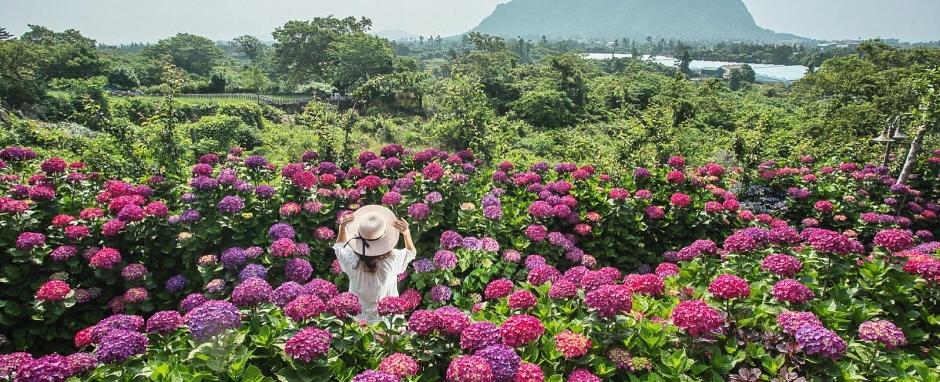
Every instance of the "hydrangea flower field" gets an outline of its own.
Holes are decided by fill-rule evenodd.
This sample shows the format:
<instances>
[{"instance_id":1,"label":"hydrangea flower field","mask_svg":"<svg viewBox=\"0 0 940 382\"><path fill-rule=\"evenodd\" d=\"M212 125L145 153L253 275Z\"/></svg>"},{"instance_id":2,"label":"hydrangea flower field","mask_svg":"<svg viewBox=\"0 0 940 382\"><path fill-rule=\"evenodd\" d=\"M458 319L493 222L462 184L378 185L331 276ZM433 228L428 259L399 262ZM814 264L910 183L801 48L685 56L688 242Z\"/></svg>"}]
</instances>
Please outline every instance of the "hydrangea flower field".
<instances>
[{"instance_id":1,"label":"hydrangea flower field","mask_svg":"<svg viewBox=\"0 0 940 382\"><path fill-rule=\"evenodd\" d=\"M96 173L79 161L41 157L27 147L8 147L0 150L0 287L0 380L26 381L448 381L452 382L625 381L935 381L940 379L940 243L933 238L940 233L940 150L926 155L910 185L896 184L884 168L854 163L818 163L812 158L765 162L755 169L728 168L712 162L695 168L678 155L663 163L607 175L584 163L485 164L468 151L412 150L389 144L376 153L363 151L351 166L341 166L306 151L293 163L275 163L235 148L224 154L206 154L194 162L189 179L121 179L120 174ZM385 321L369 326L352 318L360 312L358 297L349 293L332 251L337 217L364 204L384 204L411 222L419 257L399 279L400 296L382 299L377 307ZM781 195L779 209L736 195L751 186Z\"/></svg>"}]
</instances>

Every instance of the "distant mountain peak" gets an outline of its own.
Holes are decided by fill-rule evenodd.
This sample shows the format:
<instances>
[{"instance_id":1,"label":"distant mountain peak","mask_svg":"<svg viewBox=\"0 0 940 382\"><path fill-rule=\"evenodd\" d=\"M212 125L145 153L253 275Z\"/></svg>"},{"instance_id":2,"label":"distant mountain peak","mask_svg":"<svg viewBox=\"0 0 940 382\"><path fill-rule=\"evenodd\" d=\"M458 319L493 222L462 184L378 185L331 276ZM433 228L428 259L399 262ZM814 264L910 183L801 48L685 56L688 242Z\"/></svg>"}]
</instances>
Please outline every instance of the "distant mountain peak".
<instances>
[{"instance_id":1,"label":"distant mountain peak","mask_svg":"<svg viewBox=\"0 0 940 382\"><path fill-rule=\"evenodd\" d=\"M513 0L507 3L499 4L491 15L484 19L473 31L511 37L519 36L534 37L544 35L557 38L581 38L592 37L627 38L643 40L650 36L655 39L712 40L777 41L800 39L794 35L776 33L758 26L742 0Z\"/></svg>"}]
</instances>

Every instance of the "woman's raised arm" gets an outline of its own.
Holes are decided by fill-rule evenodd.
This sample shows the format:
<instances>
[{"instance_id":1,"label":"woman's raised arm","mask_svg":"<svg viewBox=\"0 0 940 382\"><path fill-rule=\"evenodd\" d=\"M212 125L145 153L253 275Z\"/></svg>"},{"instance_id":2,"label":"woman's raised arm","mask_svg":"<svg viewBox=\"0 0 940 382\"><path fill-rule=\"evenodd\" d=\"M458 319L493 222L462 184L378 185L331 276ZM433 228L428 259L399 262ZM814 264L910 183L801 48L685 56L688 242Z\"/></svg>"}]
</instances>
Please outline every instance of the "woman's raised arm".
<instances>
[{"instance_id":1,"label":"woman's raised arm","mask_svg":"<svg viewBox=\"0 0 940 382\"><path fill-rule=\"evenodd\" d=\"M346 237L346 231L345 229L346 225L354 219L353 213L346 213L339 218L339 222L336 243L339 244L344 243L348 240Z\"/></svg>"}]
</instances>

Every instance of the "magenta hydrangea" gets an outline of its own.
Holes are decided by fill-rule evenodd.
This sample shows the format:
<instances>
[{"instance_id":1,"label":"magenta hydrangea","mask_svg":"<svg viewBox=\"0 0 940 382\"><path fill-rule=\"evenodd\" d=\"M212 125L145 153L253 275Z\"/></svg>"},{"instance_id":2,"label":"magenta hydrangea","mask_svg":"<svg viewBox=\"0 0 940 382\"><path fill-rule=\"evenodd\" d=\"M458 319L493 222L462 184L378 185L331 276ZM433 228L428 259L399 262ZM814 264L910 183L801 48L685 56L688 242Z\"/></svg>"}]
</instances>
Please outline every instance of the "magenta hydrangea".
<instances>
[{"instance_id":1,"label":"magenta hydrangea","mask_svg":"<svg viewBox=\"0 0 940 382\"><path fill-rule=\"evenodd\" d=\"M485 299L496 299L505 297L512 293L513 288L513 284L511 280L505 278L501 278L489 282L486 287L483 295Z\"/></svg>"},{"instance_id":2,"label":"magenta hydrangea","mask_svg":"<svg viewBox=\"0 0 940 382\"><path fill-rule=\"evenodd\" d=\"M336 295L327 301L327 310L336 317L343 318L355 316L361 313L362 309L358 296L349 292L345 292Z\"/></svg>"},{"instance_id":3,"label":"magenta hydrangea","mask_svg":"<svg viewBox=\"0 0 940 382\"><path fill-rule=\"evenodd\" d=\"M740 277L730 274L722 274L715 278L708 287L708 291L714 296L719 299L726 300L749 297L750 293L750 287L747 281Z\"/></svg>"},{"instance_id":4,"label":"magenta hydrangea","mask_svg":"<svg viewBox=\"0 0 940 382\"><path fill-rule=\"evenodd\" d=\"M652 296L659 296L663 294L665 287L664 283L661 277L655 274L629 274L624 279L624 284L629 288L632 293L649 295Z\"/></svg>"},{"instance_id":5,"label":"magenta hydrangea","mask_svg":"<svg viewBox=\"0 0 940 382\"><path fill-rule=\"evenodd\" d=\"M288 303L284 309L284 314L295 322L303 322L309 319L314 318L326 311L326 306L317 296L303 294L298 296Z\"/></svg>"},{"instance_id":6,"label":"magenta hydrangea","mask_svg":"<svg viewBox=\"0 0 940 382\"><path fill-rule=\"evenodd\" d=\"M248 278L236 286L232 292L231 300L236 305L240 307L245 307L270 302L274 291L268 282L259 278Z\"/></svg>"},{"instance_id":7,"label":"magenta hydrangea","mask_svg":"<svg viewBox=\"0 0 940 382\"><path fill-rule=\"evenodd\" d=\"M329 331L313 327L309 327L301 330L295 334L286 342L284 350L293 359L306 363L318 358L325 356L328 352L333 339L332 335Z\"/></svg>"},{"instance_id":8,"label":"magenta hydrangea","mask_svg":"<svg viewBox=\"0 0 940 382\"><path fill-rule=\"evenodd\" d=\"M890 251L895 252L907 250L913 247L914 243L913 236L911 232L907 230L897 229L886 229L878 232L874 238L873 243Z\"/></svg>"},{"instance_id":9,"label":"magenta hydrangea","mask_svg":"<svg viewBox=\"0 0 940 382\"><path fill-rule=\"evenodd\" d=\"M631 290L626 285L605 285L587 293L584 298L585 303L588 307L597 312L599 316L607 318L622 313L629 312L632 308Z\"/></svg>"},{"instance_id":10,"label":"magenta hydrangea","mask_svg":"<svg viewBox=\"0 0 940 382\"><path fill-rule=\"evenodd\" d=\"M597 376L590 371L582 368L578 368L571 372L565 382L602 382L601 378Z\"/></svg>"},{"instance_id":11,"label":"magenta hydrangea","mask_svg":"<svg viewBox=\"0 0 940 382\"><path fill-rule=\"evenodd\" d=\"M544 333L545 329L541 321L536 317L524 314L520 314L509 317L500 328L500 335L504 344L514 347L523 346L536 340Z\"/></svg>"},{"instance_id":12,"label":"magenta hydrangea","mask_svg":"<svg viewBox=\"0 0 940 382\"><path fill-rule=\"evenodd\" d=\"M429 310L417 310L411 314L408 320L408 330L422 336L428 335L441 328L442 326L441 318L433 311Z\"/></svg>"},{"instance_id":13,"label":"magenta hydrangea","mask_svg":"<svg viewBox=\"0 0 940 382\"><path fill-rule=\"evenodd\" d=\"M528 309L534 307L537 303L537 299L535 295L531 292L527 290L519 290L509 295L508 301L508 305L510 309L517 310L521 310Z\"/></svg>"},{"instance_id":14,"label":"magenta hydrangea","mask_svg":"<svg viewBox=\"0 0 940 382\"><path fill-rule=\"evenodd\" d=\"M671 319L674 325L682 329L688 334L695 337L701 337L708 336L720 330L723 324L723 320L719 312L711 307L702 300L688 300L679 303L674 309L671 315Z\"/></svg>"},{"instance_id":15,"label":"magenta hydrangea","mask_svg":"<svg viewBox=\"0 0 940 382\"><path fill-rule=\"evenodd\" d=\"M494 382L494 377L492 369L488 361L483 357L472 355L462 355L454 359L449 365L447 369L446 376L448 382Z\"/></svg>"},{"instance_id":16,"label":"magenta hydrangea","mask_svg":"<svg viewBox=\"0 0 940 382\"><path fill-rule=\"evenodd\" d=\"M169 333L174 331L182 325L183 319L182 315L176 311L162 311L154 313L147 321L146 326L146 330L149 334L154 332L164 334Z\"/></svg>"},{"instance_id":17,"label":"magenta hydrangea","mask_svg":"<svg viewBox=\"0 0 940 382\"><path fill-rule=\"evenodd\" d=\"M490 345L496 344L501 342L500 331L496 325L487 321L480 322L471 324L464 329L460 335L459 346L466 352L472 352Z\"/></svg>"},{"instance_id":18,"label":"magenta hydrangea","mask_svg":"<svg viewBox=\"0 0 940 382\"><path fill-rule=\"evenodd\" d=\"M764 258L761 263L761 269L783 277L790 277L799 272L802 268L802 262L795 257L784 254L771 254Z\"/></svg>"},{"instance_id":19,"label":"magenta hydrangea","mask_svg":"<svg viewBox=\"0 0 940 382\"><path fill-rule=\"evenodd\" d=\"M809 288L798 281L793 279L782 279L774 284L771 292L774 298L781 301L800 304L805 303L814 298L815 294Z\"/></svg>"},{"instance_id":20,"label":"magenta hydrangea","mask_svg":"<svg viewBox=\"0 0 940 382\"><path fill-rule=\"evenodd\" d=\"M803 325L816 325L821 327L822 323L814 313L806 311L789 311L785 310L777 315L776 320L777 325L781 328L783 332L793 336Z\"/></svg>"}]
</instances>

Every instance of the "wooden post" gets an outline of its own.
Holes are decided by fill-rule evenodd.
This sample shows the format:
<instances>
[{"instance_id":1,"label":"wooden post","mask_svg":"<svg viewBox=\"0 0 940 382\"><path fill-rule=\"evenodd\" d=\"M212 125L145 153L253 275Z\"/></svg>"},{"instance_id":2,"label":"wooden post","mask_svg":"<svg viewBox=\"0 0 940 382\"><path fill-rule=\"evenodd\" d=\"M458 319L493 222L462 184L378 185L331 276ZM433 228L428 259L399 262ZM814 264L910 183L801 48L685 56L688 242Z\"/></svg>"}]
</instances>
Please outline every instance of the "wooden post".
<instances>
[{"instance_id":1,"label":"wooden post","mask_svg":"<svg viewBox=\"0 0 940 382\"><path fill-rule=\"evenodd\" d=\"M927 130L925 126L920 126L912 142L907 156L901 172L896 182L900 184L905 184L913 171L917 161L917 157L920 153L921 145Z\"/></svg>"}]
</instances>

